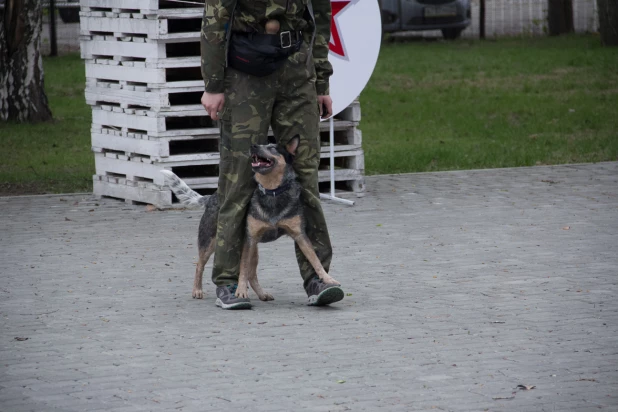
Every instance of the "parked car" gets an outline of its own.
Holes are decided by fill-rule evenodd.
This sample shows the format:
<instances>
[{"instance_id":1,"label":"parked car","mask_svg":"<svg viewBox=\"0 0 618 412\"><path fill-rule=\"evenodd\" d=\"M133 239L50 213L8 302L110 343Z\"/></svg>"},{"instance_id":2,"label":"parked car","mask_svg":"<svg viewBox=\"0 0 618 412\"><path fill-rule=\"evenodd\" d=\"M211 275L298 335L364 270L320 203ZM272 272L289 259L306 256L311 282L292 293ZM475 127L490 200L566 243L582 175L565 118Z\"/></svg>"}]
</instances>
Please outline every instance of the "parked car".
<instances>
[{"instance_id":1,"label":"parked car","mask_svg":"<svg viewBox=\"0 0 618 412\"><path fill-rule=\"evenodd\" d=\"M380 0L383 30L386 34L401 31L441 30L444 38L452 40L458 38L463 30L471 24L471 9L470 0Z\"/></svg>"}]
</instances>

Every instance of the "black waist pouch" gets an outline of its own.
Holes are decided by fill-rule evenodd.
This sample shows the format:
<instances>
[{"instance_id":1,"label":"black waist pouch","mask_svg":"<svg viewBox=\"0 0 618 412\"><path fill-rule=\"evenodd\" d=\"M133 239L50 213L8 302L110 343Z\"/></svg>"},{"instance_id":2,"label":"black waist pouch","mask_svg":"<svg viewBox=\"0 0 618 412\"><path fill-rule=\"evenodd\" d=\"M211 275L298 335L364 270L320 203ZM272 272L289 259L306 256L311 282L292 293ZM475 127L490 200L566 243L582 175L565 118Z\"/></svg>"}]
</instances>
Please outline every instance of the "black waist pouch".
<instances>
[{"instance_id":1,"label":"black waist pouch","mask_svg":"<svg viewBox=\"0 0 618 412\"><path fill-rule=\"evenodd\" d=\"M232 33L228 48L228 66L251 75L261 77L271 74L281 67L288 57L299 50L302 42L301 38L287 47L281 47L280 35L265 35L253 33Z\"/></svg>"}]
</instances>

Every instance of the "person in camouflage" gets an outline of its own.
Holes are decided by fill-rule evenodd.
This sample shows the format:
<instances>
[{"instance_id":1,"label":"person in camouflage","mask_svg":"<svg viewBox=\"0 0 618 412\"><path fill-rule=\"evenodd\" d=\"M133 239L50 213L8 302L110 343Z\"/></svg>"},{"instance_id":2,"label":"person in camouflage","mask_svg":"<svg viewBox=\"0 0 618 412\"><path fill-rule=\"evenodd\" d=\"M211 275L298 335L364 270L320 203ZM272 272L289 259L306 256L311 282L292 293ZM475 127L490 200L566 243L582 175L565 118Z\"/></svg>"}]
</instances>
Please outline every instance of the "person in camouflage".
<instances>
[{"instance_id":1,"label":"person in camouflage","mask_svg":"<svg viewBox=\"0 0 618 412\"><path fill-rule=\"evenodd\" d=\"M246 210L256 185L253 179L249 153L251 144L266 144L270 125L278 144L284 145L295 136L301 136L293 166L303 187L302 195L307 233L324 268L328 272L332 257L332 250L326 223L320 203L318 188L318 169L320 158L319 117L332 115L332 102L329 95L329 79L333 69L328 60L331 12L330 0L206 0L201 35L202 74L206 85L201 102L213 120L220 120L221 134L218 196L220 201L212 279L217 287L217 305L226 308L250 308L249 300L236 298L234 294L239 275L242 246L244 241ZM274 39L303 39L299 50L289 56L280 68L265 77L257 77L227 66L229 35L252 33L263 34L273 33L272 26L275 30ZM323 305L343 299L343 293L338 285L328 285L320 282L311 265L296 244L296 256L310 305Z\"/></svg>"}]
</instances>

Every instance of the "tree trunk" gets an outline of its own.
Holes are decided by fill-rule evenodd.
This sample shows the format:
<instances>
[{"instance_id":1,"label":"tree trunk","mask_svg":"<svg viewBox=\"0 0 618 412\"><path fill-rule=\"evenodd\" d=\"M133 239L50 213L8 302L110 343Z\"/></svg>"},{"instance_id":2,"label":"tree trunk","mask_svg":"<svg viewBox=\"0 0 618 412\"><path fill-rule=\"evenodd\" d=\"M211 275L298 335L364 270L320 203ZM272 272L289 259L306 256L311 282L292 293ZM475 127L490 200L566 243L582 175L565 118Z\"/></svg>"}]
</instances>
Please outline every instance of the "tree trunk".
<instances>
[{"instance_id":1,"label":"tree trunk","mask_svg":"<svg viewBox=\"0 0 618 412\"><path fill-rule=\"evenodd\" d=\"M618 46L618 2L615 0L598 0L599 28L602 44L609 46Z\"/></svg>"},{"instance_id":2,"label":"tree trunk","mask_svg":"<svg viewBox=\"0 0 618 412\"><path fill-rule=\"evenodd\" d=\"M4 24L5 14L2 13L6 10L0 9L0 121L6 121L8 117L8 100L9 102L7 85L8 79L8 56L6 48L6 40Z\"/></svg>"},{"instance_id":3,"label":"tree trunk","mask_svg":"<svg viewBox=\"0 0 618 412\"><path fill-rule=\"evenodd\" d=\"M40 0L5 0L4 16L0 19L0 84L0 120L7 120L23 122L35 122L51 120L52 116L44 90L44 77L42 59L40 52L42 21L42 9Z\"/></svg>"},{"instance_id":4,"label":"tree trunk","mask_svg":"<svg viewBox=\"0 0 618 412\"><path fill-rule=\"evenodd\" d=\"M548 23L549 35L554 36L574 32L573 11L572 0L548 0Z\"/></svg>"}]
</instances>

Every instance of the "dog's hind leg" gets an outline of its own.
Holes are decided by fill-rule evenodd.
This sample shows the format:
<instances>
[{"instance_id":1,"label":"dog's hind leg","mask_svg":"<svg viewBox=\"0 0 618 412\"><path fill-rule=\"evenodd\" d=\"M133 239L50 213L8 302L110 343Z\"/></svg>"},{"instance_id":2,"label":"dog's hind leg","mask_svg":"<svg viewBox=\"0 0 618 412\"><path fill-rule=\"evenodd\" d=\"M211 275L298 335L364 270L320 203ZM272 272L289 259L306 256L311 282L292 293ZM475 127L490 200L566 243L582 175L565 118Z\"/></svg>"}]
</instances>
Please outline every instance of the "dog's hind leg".
<instances>
[{"instance_id":1,"label":"dog's hind leg","mask_svg":"<svg viewBox=\"0 0 618 412\"><path fill-rule=\"evenodd\" d=\"M204 269L207 262L214 251L215 239L213 238L207 248L203 249L199 249L198 257L198 261L195 274L192 294L193 298L200 299L204 297L202 286L202 281Z\"/></svg>"},{"instance_id":2,"label":"dog's hind leg","mask_svg":"<svg viewBox=\"0 0 618 412\"><path fill-rule=\"evenodd\" d=\"M267 301L274 300L274 297L270 294L264 291L258 281L257 277L258 255L258 247L256 246L253 251L253 255L251 257L251 264L252 270L249 274L249 279L248 279L252 289L254 290L260 300Z\"/></svg>"}]
</instances>

